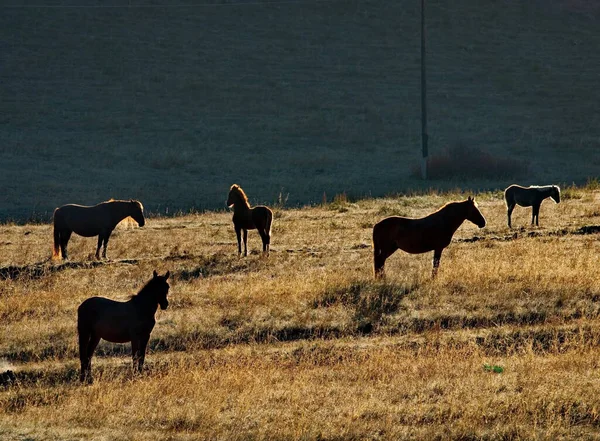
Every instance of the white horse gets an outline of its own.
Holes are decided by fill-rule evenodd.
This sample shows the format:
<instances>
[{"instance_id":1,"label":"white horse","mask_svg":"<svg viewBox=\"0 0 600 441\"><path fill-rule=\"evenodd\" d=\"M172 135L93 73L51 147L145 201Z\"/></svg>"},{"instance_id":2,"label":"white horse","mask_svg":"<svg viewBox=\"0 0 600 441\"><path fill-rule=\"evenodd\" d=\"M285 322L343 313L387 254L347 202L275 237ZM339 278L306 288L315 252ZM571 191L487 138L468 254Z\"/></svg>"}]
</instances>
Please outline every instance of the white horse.
<instances>
[{"instance_id":1,"label":"white horse","mask_svg":"<svg viewBox=\"0 0 600 441\"><path fill-rule=\"evenodd\" d=\"M557 185L523 187L515 184L506 188L504 195L507 208L508 225L511 229L511 215L516 205L524 207L532 206L532 223L539 227L539 212L542 201L550 196L556 203L560 203L560 189Z\"/></svg>"}]
</instances>

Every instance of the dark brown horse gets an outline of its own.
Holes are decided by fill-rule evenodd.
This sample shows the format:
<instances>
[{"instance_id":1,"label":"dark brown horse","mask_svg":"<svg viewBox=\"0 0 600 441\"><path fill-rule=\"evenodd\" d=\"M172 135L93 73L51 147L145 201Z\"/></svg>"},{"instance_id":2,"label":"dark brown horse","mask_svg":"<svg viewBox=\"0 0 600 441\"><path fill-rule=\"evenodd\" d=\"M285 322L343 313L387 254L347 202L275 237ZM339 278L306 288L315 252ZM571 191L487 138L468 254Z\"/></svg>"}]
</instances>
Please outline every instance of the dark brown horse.
<instances>
[{"instance_id":1,"label":"dark brown horse","mask_svg":"<svg viewBox=\"0 0 600 441\"><path fill-rule=\"evenodd\" d=\"M106 258L107 243L112 232L118 223L130 215L142 228L145 223L142 204L135 200L126 201L120 200L112 200L92 206L85 206L70 204L59 207L54 212L54 238L53 257L61 257L68 260L67 245L72 232L85 237L98 236L98 243L95 258L99 259L100 247L104 245L102 257Z\"/></svg>"},{"instance_id":2,"label":"dark brown horse","mask_svg":"<svg viewBox=\"0 0 600 441\"><path fill-rule=\"evenodd\" d=\"M443 249L449 245L455 232L465 220L469 220L480 228L484 227L486 222L473 199L469 197L466 201L448 203L435 212L423 218L415 219L394 216L384 219L375 225L373 229L374 263L375 277L383 276L386 259L399 249L412 254L434 251L433 262L433 277L437 273Z\"/></svg>"},{"instance_id":3,"label":"dark brown horse","mask_svg":"<svg viewBox=\"0 0 600 441\"><path fill-rule=\"evenodd\" d=\"M241 254L241 235L243 230L244 256L247 256L247 230L252 229L257 229L261 237L263 244L263 253L269 254L273 213L267 206L258 206L251 208L246 195L239 185L235 184L231 186L226 204L230 207L233 205L234 210L233 221L238 243L238 254Z\"/></svg>"},{"instance_id":4,"label":"dark brown horse","mask_svg":"<svg viewBox=\"0 0 600 441\"><path fill-rule=\"evenodd\" d=\"M115 343L125 343L131 341L134 369L141 373L145 357L146 347L152 330L155 324L155 314L159 305L163 311L168 307L167 295L169 290L169 284L167 283L170 273L160 276L154 270L152 279L135 295L128 302L120 302L101 297L93 297L82 302L78 309L77 326L78 331L81 368L80 380L91 382L91 359L100 339Z\"/></svg>"},{"instance_id":5,"label":"dark brown horse","mask_svg":"<svg viewBox=\"0 0 600 441\"><path fill-rule=\"evenodd\" d=\"M511 229L511 215L516 205L524 207L532 207L532 223L539 227L539 212L542 201L549 197L557 203L560 203L560 188L556 185L524 187L514 184L505 189L504 193L507 209L508 225Z\"/></svg>"}]
</instances>

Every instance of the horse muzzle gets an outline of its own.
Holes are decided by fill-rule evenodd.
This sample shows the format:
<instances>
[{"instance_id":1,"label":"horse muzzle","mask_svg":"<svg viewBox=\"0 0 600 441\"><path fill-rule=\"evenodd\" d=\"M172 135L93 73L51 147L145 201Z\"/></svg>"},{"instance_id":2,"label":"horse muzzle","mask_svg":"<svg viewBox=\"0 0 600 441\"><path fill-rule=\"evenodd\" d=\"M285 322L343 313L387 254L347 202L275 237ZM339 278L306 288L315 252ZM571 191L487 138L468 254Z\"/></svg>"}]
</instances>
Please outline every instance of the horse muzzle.
<instances>
[{"instance_id":1,"label":"horse muzzle","mask_svg":"<svg viewBox=\"0 0 600 441\"><path fill-rule=\"evenodd\" d=\"M141 227L143 227L145 224L145 220L143 219L142 218L141 222L138 222L138 226Z\"/></svg>"}]
</instances>

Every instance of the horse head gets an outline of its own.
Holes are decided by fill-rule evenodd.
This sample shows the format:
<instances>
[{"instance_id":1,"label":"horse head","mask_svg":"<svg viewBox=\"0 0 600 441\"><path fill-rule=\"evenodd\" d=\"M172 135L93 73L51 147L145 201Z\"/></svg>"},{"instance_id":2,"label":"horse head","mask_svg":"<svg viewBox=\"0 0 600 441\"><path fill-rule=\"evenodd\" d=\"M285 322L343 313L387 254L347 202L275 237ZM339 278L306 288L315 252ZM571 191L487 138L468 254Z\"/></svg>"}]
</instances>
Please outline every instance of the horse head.
<instances>
[{"instance_id":1,"label":"horse head","mask_svg":"<svg viewBox=\"0 0 600 441\"><path fill-rule=\"evenodd\" d=\"M139 227L143 227L145 224L145 220L143 212L143 206L140 201L134 200L130 200L131 208L130 216L138 223Z\"/></svg>"},{"instance_id":2,"label":"horse head","mask_svg":"<svg viewBox=\"0 0 600 441\"><path fill-rule=\"evenodd\" d=\"M477 204L474 199L469 196L465 204L467 204L467 212L466 219L478 226L479 228L483 228L486 224L486 220L482 214L479 210Z\"/></svg>"},{"instance_id":3,"label":"horse head","mask_svg":"<svg viewBox=\"0 0 600 441\"><path fill-rule=\"evenodd\" d=\"M242 203L248 206L248 200L246 195L239 185L233 184L230 189L226 203L229 208L237 203Z\"/></svg>"},{"instance_id":4,"label":"horse head","mask_svg":"<svg viewBox=\"0 0 600 441\"><path fill-rule=\"evenodd\" d=\"M560 203L560 190L559 186L553 185L552 188L551 197L556 203Z\"/></svg>"},{"instance_id":5,"label":"horse head","mask_svg":"<svg viewBox=\"0 0 600 441\"><path fill-rule=\"evenodd\" d=\"M167 281L170 275L170 271L167 271L165 275L161 277L154 269L153 274L153 278L152 280L157 300L162 310L166 310L169 304L167 297L168 292L170 287Z\"/></svg>"}]
</instances>

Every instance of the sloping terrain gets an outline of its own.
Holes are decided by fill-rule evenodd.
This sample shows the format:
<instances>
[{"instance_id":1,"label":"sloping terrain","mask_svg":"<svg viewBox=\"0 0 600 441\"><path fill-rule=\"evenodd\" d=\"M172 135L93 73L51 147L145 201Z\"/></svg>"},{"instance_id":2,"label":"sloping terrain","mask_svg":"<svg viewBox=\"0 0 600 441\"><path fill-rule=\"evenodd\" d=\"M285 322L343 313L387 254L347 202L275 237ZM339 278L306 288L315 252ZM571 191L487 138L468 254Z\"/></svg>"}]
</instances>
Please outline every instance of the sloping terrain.
<instances>
[{"instance_id":1,"label":"sloping terrain","mask_svg":"<svg viewBox=\"0 0 600 441\"><path fill-rule=\"evenodd\" d=\"M371 237L373 223L389 215L423 216L449 201L465 198L463 194L439 194L337 203L300 209L276 209L270 257L259 257L260 241L256 231L249 231L250 256L238 259L230 214L216 212L168 218L150 218L143 228L121 225L111 239L107 260L94 261L95 239L71 238L69 262L50 262L51 226L0 224L0 388L0 439L68 440L147 440L250 439L264 440L417 439L482 440L597 439L600 425L600 291L600 191L569 188L558 205L545 201L540 212L540 228L530 228L530 210L517 208L513 214L514 230L507 229L505 208L499 191L476 196L487 223L483 230L465 221L443 254L438 278L431 280L431 254L411 255L398 251L387 260L385 281L373 280ZM123 300L138 291L154 270L172 273L169 309L156 312L157 323L150 340L145 373L138 378L131 373L130 346L101 342L92 363L95 384L83 387L78 381L76 310L81 301L94 295Z\"/></svg>"}]
</instances>

